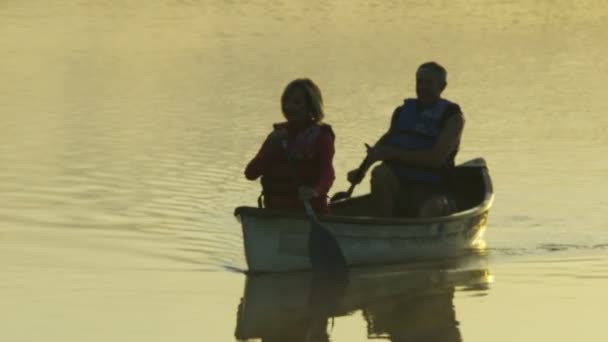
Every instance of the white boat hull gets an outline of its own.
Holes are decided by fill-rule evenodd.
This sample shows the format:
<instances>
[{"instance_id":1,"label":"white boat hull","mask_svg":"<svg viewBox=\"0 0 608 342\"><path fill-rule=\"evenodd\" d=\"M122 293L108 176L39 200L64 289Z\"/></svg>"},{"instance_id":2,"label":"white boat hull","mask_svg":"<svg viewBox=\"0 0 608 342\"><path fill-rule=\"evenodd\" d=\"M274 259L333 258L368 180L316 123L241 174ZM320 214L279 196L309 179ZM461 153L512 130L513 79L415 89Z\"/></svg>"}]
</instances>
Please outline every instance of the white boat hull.
<instances>
[{"instance_id":1,"label":"white boat hull","mask_svg":"<svg viewBox=\"0 0 608 342\"><path fill-rule=\"evenodd\" d=\"M468 220L458 220L430 223L382 225L329 222L321 222L336 238L349 266L357 265L393 263L410 259L455 256L471 248L475 248L483 235L487 213L483 213ZM241 215L246 258L250 272L275 272L311 269L307 247L310 225L306 218L292 218L282 217L272 218Z\"/></svg>"}]
</instances>

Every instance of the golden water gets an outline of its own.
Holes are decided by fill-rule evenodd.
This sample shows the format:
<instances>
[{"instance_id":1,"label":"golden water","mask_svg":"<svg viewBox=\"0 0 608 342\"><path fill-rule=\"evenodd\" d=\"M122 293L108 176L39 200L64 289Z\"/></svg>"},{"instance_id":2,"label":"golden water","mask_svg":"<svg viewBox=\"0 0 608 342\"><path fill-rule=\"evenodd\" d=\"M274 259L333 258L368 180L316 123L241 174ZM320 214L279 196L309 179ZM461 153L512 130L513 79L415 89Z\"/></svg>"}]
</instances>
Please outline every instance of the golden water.
<instances>
[{"instance_id":1,"label":"golden water","mask_svg":"<svg viewBox=\"0 0 608 342\"><path fill-rule=\"evenodd\" d=\"M0 341L235 341L237 309L246 285L240 227L231 214L235 206L254 205L260 186L245 180L241 173L274 122L281 120L279 97L285 84L296 77L311 77L320 85L326 102L327 120L337 132L334 191L347 189L346 171L357 166L364 153L363 142L373 142L388 126L390 115L404 97L413 96L413 73L418 64L433 59L447 66L449 84L444 96L461 104L467 120L459 161L481 156L487 160L497 194L489 219L486 269L494 279L488 288L466 291L456 287L452 303L462 341L545 341L604 340L608 335L603 327L608 271L608 199L608 158L606 79L608 75L608 3L598 0L564 1L498 1L466 0L426 2L414 1L310 1L301 3L281 1L32 1L0 2ZM336 318L330 335L334 341L366 341L370 335L361 310ZM391 312L406 321L417 315L415 305ZM361 193L370 189L365 183L354 191Z\"/></svg>"}]
</instances>

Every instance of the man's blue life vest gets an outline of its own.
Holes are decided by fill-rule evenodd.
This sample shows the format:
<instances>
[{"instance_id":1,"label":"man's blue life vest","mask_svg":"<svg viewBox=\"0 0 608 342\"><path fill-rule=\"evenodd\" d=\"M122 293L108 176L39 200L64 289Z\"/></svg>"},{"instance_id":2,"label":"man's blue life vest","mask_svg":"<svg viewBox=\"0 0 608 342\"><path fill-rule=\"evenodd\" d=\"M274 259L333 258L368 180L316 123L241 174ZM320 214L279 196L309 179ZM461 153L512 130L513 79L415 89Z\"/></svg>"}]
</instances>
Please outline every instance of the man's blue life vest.
<instances>
[{"instance_id":1,"label":"man's blue life vest","mask_svg":"<svg viewBox=\"0 0 608 342\"><path fill-rule=\"evenodd\" d=\"M432 107L422 110L418 110L416 99L406 99L401 107L396 110L391 127L391 132L387 142L389 145L407 150L429 150L433 148L437 141L448 115L454 113L454 111L447 111L448 107L456 104L444 99L439 99ZM457 150L454 150L446 159L439 168L423 167L408 165L399 161L384 161L396 174L401 180L408 181L434 183L440 183L443 179L447 168L454 167L454 161Z\"/></svg>"}]
</instances>

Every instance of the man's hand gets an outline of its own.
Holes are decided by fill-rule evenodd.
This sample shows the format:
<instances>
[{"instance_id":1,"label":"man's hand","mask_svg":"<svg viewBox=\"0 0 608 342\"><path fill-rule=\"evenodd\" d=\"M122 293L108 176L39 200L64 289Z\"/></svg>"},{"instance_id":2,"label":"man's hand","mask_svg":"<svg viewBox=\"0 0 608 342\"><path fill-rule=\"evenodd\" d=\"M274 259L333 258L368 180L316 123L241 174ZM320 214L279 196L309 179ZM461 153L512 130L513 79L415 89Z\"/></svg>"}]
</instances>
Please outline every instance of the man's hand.
<instances>
[{"instance_id":1,"label":"man's hand","mask_svg":"<svg viewBox=\"0 0 608 342\"><path fill-rule=\"evenodd\" d=\"M352 170L347 173L347 177L348 181L352 184L359 184L363 179L365 175L365 173L364 172L360 172L360 169L355 169L353 170Z\"/></svg>"},{"instance_id":2,"label":"man's hand","mask_svg":"<svg viewBox=\"0 0 608 342\"><path fill-rule=\"evenodd\" d=\"M300 186L298 189L298 195L300 199L301 200L305 201L318 197L318 193L312 188L307 186Z\"/></svg>"}]
</instances>

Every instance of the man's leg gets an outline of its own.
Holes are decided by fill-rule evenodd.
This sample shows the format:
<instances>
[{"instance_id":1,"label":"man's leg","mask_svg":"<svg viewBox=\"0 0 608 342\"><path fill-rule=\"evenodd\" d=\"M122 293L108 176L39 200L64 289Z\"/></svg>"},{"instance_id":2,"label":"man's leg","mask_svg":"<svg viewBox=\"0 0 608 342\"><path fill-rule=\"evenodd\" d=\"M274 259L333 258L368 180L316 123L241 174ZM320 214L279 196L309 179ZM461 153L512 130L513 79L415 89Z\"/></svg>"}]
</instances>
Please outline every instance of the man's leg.
<instances>
[{"instance_id":1,"label":"man's leg","mask_svg":"<svg viewBox=\"0 0 608 342\"><path fill-rule=\"evenodd\" d=\"M390 168L384 164L380 164L373 169L371 175L371 192L372 200L374 204L376 212L376 215L385 217L394 215L396 196L400 188L400 184L398 179Z\"/></svg>"}]
</instances>

